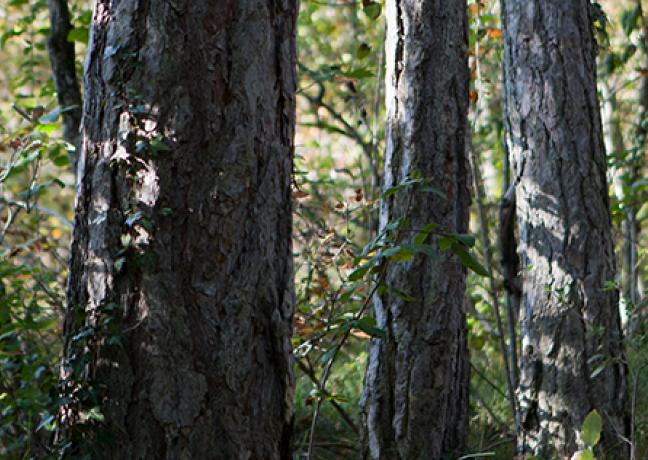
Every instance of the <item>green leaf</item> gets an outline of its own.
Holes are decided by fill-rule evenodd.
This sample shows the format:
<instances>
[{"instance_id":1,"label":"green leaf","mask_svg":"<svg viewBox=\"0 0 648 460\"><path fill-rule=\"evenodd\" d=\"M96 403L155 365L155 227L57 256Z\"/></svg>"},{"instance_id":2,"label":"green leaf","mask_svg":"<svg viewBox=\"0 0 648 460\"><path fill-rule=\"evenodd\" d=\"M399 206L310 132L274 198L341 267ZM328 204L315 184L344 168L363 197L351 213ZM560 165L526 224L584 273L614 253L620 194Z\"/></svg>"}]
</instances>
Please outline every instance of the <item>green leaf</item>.
<instances>
[{"instance_id":1,"label":"green leaf","mask_svg":"<svg viewBox=\"0 0 648 460\"><path fill-rule=\"evenodd\" d=\"M423 244L429 235L434 229L438 227L438 225L434 224L426 224L420 232L416 235L414 239L414 243L419 244Z\"/></svg>"},{"instance_id":2,"label":"green leaf","mask_svg":"<svg viewBox=\"0 0 648 460\"><path fill-rule=\"evenodd\" d=\"M381 12L381 6L379 3L373 2L364 2L364 9L363 7L364 12L370 19L375 20L380 16Z\"/></svg>"},{"instance_id":3,"label":"green leaf","mask_svg":"<svg viewBox=\"0 0 648 460\"><path fill-rule=\"evenodd\" d=\"M412 252L407 250L403 247L399 246L400 247L394 248L398 250L394 253L389 255L389 257L392 261L397 262L405 262L409 261L413 259L414 255Z\"/></svg>"},{"instance_id":4,"label":"green leaf","mask_svg":"<svg viewBox=\"0 0 648 460\"><path fill-rule=\"evenodd\" d=\"M439 189L429 185L426 185L419 187L419 190L425 192L433 193L440 197L441 198L446 198L447 195L442 191Z\"/></svg>"},{"instance_id":5,"label":"green leaf","mask_svg":"<svg viewBox=\"0 0 648 460\"><path fill-rule=\"evenodd\" d=\"M368 271L372 268L372 264L365 264L357 268L352 272L350 273L348 277L349 281L357 281L363 278Z\"/></svg>"},{"instance_id":6,"label":"green leaf","mask_svg":"<svg viewBox=\"0 0 648 460\"><path fill-rule=\"evenodd\" d=\"M158 135L158 136L153 137L150 142L151 149L153 154L159 154L157 153L168 151L172 148L168 146L165 141L163 136Z\"/></svg>"},{"instance_id":7,"label":"green leaf","mask_svg":"<svg viewBox=\"0 0 648 460\"><path fill-rule=\"evenodd\" d=\"M338 347L339 346L335 345L328 350L322 355L321 360L322 364L326 365L333 357L335 354Z\"/></svg>"},{"instance_id":8,"label":"green leaf","mask_svg":"<svg viewBox=\"0 0 648 460\"><path fill-rule=\"evenodd\" d=\"M70 162L69 157L66 155L62 155L55 157L52 161L55 166L60 167L65 167L69 166Z\"/></svg>"},{"instance_id":9,"label":"green leaf","mask_svg":"<svg viewBox=\"0 0 648 460\"><path fill-rule=\"evenodd\" d=\"M360 69L355 69L350 71L344 72L343 73L344 76L348 78L357 79L369 78L374 76L373 72L365 68L358 68Z\"/></svg>"},{"instance_id":10,"label":"green leaf","mask_svg":"<svg viewBox=\"0 0 648 460\"><path fill-rule=\"evenodd\" d=\"M89 29L86 27L79 27L71 30L68 34L67 41L70 42L79 42L87 44L89 40Z\"/></svg>"},{"instance_id":11,"label":"green leaf","mask_svg":"<svg viewBox=\"0 0 648 460\"><path fill-rule=\"evenodd\" d=\"M440 238L439 237L438 246L439 244L439 249L444 252L451 248L452 244L456 244L456 239L452 236L444 236Z\"/></svg>"},{"instance_id":12,"label":"green leaf","mask_svg":"<svg viewBox=\"0 0 648 460\"><path fill-rule=\"evenodd\" d=\"M352 328L360 330L374 337L377 337L385 339L386 337L386 333L383 329L376 327L376 322L374 318L370 317L364 317L360 319L348 322L343 327L343 329L347 330Z\"/></svg>"},{"instance_id":13,"label":"green leaf","mask_svg":"<svg viewBox=\"0 0 648 460\"><path fill-rule=\"evenodd\" d=\"M388 188L382 193L382 198L386 198L404 189L420 184L424 182L422 179L418 178L406 177L402 182L394 186Z\"/></svg>"},{"instance_id":14,"label":"green leaf","mask_svg":"<svg viewBox=\"0 0 648 460\"><path fill-rule=\"evenodd\" d=\"M426 255L431 258L435 258L439 256L433 245L426 244L412 243L410 244L403 244L402 246L405 250L416 253L421 253Z\"/></svg>"},{"instance_id":15,"label":"green leaf","mask_svg":"<svg viewBox=\"0 0 648 460\"><path fill-rule=\"evenodd\" d=\"M29 326L29 329L35 331L41 331L47 329L51 326L56 323L56 319L54 318L50 318L52 319L47 319L37 322L35 322Z\"/></svg>"},{"instance_id":16,"label":"green leaf","mask_svg":"<svg viewBox=\"0 0 648 460\"><path fill-rule=\"evenodd\" d=\"M602 428L602 419L598 412L594 409L587 415L583 423L581 430L581 436L586 445L590 447L594 447L599 441Z\"/></svg>"},{"instance_id":17,"label":"green leaf","mask_svg":"<svg viewBox=\"0 0 648 460\"><path fill-rule=\"evenodd\" d=\"M465 249L465 247L457 243L452 243L451 249L459 258L463 265L476 273L481 276L488 277L489 275L488 271Z\"/></svg>"},{"instance_id":18,"label":"green leaf","mask_svg":"<svg viewBox=\"0 0 648 460\"><path fill-rule=\"evenodd\" d=\"M467 234L454 234L453 236L460 242L466 246L470 248L470 247L474 247L476 240L474 236Z\"/></svg>"},{"instance_id":19,"label":"green leaf","mask_svg":"<svg viewBox=\"0 0 648 460\"><path fill-rule=\"evenodd\" d=\"M362 43L358 48L356 52L356 57L359 59L364 59L370 55L371 49L369 45L365 43Z\"/></svg>"},{"instance_id":20,"label":"green leaf","mask_svg":"<svg viewBox=\"0 0 648 460\"><path fill-rule=\"evenodd\" d=\"M400 185L396 186L390 187L385 190L382 195L383 198L386 198L397 193L399 191L406 188Z\"/></svg>"}]
</instances>

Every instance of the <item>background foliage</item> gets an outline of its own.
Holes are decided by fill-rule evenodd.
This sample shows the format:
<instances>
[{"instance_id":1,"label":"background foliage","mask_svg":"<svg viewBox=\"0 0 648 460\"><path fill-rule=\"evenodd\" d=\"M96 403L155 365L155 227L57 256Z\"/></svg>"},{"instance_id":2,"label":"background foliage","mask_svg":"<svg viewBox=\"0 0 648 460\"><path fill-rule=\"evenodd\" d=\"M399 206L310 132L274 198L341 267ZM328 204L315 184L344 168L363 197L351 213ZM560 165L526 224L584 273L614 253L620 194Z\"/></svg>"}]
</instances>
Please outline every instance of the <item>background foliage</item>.
<instances>
[{"instance_id":1,"label":"background foliage","mask_svg":"<svg viewBox=\"0 0 648 460\"><path fill-rule=\"evenodd\" d=\"M377 239L377 205L381 196L383 117L383 53L384 23L382 2L341 0L331 1L302 0L298 32L299 59L298 122L294 200L295 217L294 236L297 303L293 343L297 365L295 457L325 459L360 457L359 409L368 340L382 333L370 317L370 296L379 286L380 267L394 257L407 257L407 248L396 248L385 235ZM73 218L74 176L68 156L72 147L61 140L61 112L67 109L57 105L46 45L49 28L46 0L11 0L0 5L0 333L0 458L47 458L59 402L56 391L70 232ZM467 307L471 359L471 433L468 453L512 459L514 426L502 350L515 351L507 346L508 328L497 241L499 202L506 186L506 159L503 145L501 67L502 48L498 1L490 0L469 1L473 189L472 232L476 237L473 266L493 276L486 277L470 272ZM631 389L635 458L648 457L648 394L639 382L648 377L648 332L645 319L646 237L640 229L648 214L645 171L648 58L646 7L640 0L608 0L596 5L595 27L599 43L600 96L606 134L613 215L620 276L609 284L621 288ZM88 1L69 1L74 27L67 38L76 44L79 76L91 19Z\"/></svg>"}]
</instances>

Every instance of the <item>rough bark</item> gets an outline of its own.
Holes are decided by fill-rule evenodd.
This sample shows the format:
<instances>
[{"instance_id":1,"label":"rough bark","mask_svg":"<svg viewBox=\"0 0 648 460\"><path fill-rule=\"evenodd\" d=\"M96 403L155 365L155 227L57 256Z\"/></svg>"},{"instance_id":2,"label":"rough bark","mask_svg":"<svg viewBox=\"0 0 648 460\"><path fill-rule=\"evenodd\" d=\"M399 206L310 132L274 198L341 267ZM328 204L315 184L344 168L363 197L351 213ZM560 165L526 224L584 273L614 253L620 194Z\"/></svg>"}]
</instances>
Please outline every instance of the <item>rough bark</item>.
<instances>
[{"instance_id":1,"label":"rough bark","mask_svg":"<svg viewBox=\"0 0 648 460\"><path fill-rule=\"evenodd\" d=\"M75 146L76 150L71 160L76 172L76 161L80 147L80 137L79 130L82 108L81 92L79 86L76 72L74 43L68 41L68 34L72 28L68 6L66 0L47 0L50 19L50 29L48 41L48 49L59 106L65 110L62 115L63 119L63 138L69 143Z\"/></svg>"},{"instance_id":2,"label":"rough bark","mask_svg":"<svg viewBox=\"0 0 648 460\"><path fill-rule=\"evenodd\" d=\"M150 0L96 0L85 72L82 150L68 292L67 345L63 366L65 393L73 399L63 411L63 439L100 445L99 457L121 459L288 459L292 411L292 377L290 361L291 320L293 308L290 193L294 122L296 0L176 0L163 2ZM99 424L86 418L91 405L98 405L106 420Z\"/></svg>"},{"instance_id":3,"label":"rough bark","mask_svg":"<svg viewBox=\"0 0 648 460\"><path fill-rule=\"evenodd\" d=\"M507 142L516 177L516 205L519 225L522 280L521 319L522 356L519 395L522 429L519 439L519 451L547 458L567 458L584 445L578 433L587 414L595 408L603 417L604 429L600 443L600 454L620 460L627 456L627 447L619 436L627 434L626 401L626 370L621 361L623 357L617 291L608 285L616 277L606 177L606 162L596 88L596 45L592 33L589 0L506 0L503 5ZM603 372L593 377L592 372L603 364Z\"/></svg>"},{"instance_id":4,"label":"rough bark","mask_svg":"<svg viewBox=\"0 0 648 460\"><path fill-rule=\"evenodd\" d=\"M457 259L447 252L436 258L418 256L410 261L389 263L384 283L416 299L408 302L389 288L375 298L374 307L378 326L387 331L387 339L375 339L371 342L363 401L366 436L366 456L375 459L439 459L444 454L460 451L467 431L468 375L465 316L462 307L465 285L465 270ZM386 132L385 189L392 187L417 171L446 195L442 197L413 188L403 190L381 202L380 228L407 215L408 228L418 229L431 222L454 234L467 232L469 201L469 175L465 150L468 98L467 35L466 1L460 0L448 2L391 0L387 2L386 77L386 99L388 114ZM415 232L403 231L402 243L410 242ZM436 244L433 237L429 237L429 244Z\"/></svg>"}]
</instances>

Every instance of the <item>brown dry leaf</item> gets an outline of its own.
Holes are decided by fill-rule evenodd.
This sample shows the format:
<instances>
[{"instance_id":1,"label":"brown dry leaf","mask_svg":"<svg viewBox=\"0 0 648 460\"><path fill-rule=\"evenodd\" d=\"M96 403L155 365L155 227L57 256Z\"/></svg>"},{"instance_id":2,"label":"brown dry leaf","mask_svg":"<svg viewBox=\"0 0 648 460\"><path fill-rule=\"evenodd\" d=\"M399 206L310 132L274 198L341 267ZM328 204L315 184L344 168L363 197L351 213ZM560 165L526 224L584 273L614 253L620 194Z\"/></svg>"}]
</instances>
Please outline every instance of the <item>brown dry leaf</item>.
<instances>
[{"instance_id":1,"label":"brown dry leaf","mask_svg":"<svg viewBox=\"0 0 648 460\"><path fill-rule=\"evenodd\" d=\"M309 193L306 192L301 190L297 190L292 193L293 198L299 199L302 198L309 196Z\"/></svg>"}]
</instances>

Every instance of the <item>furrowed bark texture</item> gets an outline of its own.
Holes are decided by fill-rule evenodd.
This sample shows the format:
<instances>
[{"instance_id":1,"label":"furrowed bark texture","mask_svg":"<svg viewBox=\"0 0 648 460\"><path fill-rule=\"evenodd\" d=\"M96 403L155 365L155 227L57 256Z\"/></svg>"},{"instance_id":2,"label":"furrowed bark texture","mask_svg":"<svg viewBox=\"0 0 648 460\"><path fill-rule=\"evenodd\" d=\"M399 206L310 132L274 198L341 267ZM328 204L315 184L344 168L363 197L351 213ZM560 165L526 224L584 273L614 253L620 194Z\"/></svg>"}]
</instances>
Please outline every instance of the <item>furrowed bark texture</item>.
<instances>
[{"instance_id":1,"label":"furrowed bark texture","mask_svg":"<svg viewBox=\"0 0 648 460\"><path fill-rule=\"evenodd\" d=\"M620 361L623 357L617 292L607 284L616 278L606 177L606 163L596 86L596 47L592 33L589 0L506 0L503 5L507 142L517 180L516 203L519 224L522 279L521 320L522 349L519 394L522 428L518 446L522 452L548 458L570 458L574 452L584 447L579 431L587 414L595 408L604 419L604 429L600 443L600 453L606 458L623 459L628 451L618 435L626 435L626 369ZM605 365L601 373L593 377L591 373L601 365Z\"/></svg>"},{"instance_id":2,"label":"furrowed bark texture","mask_svg":"<svg viewBox=\"0 0 648 460\"><path fill-rule=\"evenodd\" d=\"M106 422L93 428L72 401L65 417L67 434L84 427L94 436L111 440L102 449L104 459L289 459L292 389L290 343L293 302L291 248L291 181L294 121L296 0L125 0L119 1L97 0L95 8L86 68L83 139L68 295L67 352L63 367L67 389L79 400L84 397L79 388L95 392ZM110 333L110 321L121 323L115 334Z\"/></svg>"},{"instance_id":3,"label":"furrowed bark texture","mask_svg":"<svg viewBox=\"0 0 648 460\"><path fill-rule=\"evenodd\" d=\"M67 109L63 113L63 138L77 149L73 157L73 165L76 166L76 161L80 147L80 139L79 128L82 111L82 105L81 94L76 73L74 43L67 40L69 32L72 28L68 6L66 0L47 0L50 19L50 30L48 42L48 50L59 104L62 109Z\"/></svg>"},{"instance_id":4,"label":"furrowed bark texture","mask_svg":"<svg viewBox=\"0 0 648 460\"><path fill-rule=\"evenodd\" d=\"M445 453L455 453L461 450L467 430L468 374L465 316L462 308L465 285L465 270L459 261L447 252L434 259L421 255L408 262L389 262L384 283L417 299L409 302L388 289L374 299L377 325L387 330L388 339L374 339L371 345L363 399L366 445L365 457L376 459L439 459ZM465 149L468 99L467 35L466 2L461 0L447 2L389 0L387 4L387 67L386 96L387 108L385 189L393 187L415 171L431 181L431 185L443 192L445 197L410 188L386 198L381 207L381 227L407 215L407 228L418 229L429 223L437 224L449 232L462 233L468 231L469 175ZM401 243L411 242L415 232L404 230Z\"/></svg>"}]
</instances>

